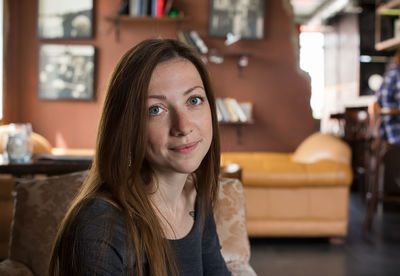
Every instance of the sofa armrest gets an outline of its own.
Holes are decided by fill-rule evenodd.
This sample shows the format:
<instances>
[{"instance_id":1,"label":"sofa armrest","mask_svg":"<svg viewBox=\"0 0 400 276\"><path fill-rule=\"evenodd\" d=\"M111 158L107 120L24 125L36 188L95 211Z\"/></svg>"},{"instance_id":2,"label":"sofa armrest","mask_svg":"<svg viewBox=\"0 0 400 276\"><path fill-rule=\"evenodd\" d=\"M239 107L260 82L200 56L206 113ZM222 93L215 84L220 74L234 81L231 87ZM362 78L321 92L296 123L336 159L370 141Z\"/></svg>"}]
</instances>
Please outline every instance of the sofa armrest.
<instances>
[{"instance_id":1,"label":"sofa armrest","mask_svg":"<svg viewBox=\"0 0 400 276\"><path fill-rule=\"evenodd\" d=\"M1 262L0 263L0 275L5 276L35 276L32 272L28 267L21 263L10 259L6 259Z\"/></svg>"}]
</instances>

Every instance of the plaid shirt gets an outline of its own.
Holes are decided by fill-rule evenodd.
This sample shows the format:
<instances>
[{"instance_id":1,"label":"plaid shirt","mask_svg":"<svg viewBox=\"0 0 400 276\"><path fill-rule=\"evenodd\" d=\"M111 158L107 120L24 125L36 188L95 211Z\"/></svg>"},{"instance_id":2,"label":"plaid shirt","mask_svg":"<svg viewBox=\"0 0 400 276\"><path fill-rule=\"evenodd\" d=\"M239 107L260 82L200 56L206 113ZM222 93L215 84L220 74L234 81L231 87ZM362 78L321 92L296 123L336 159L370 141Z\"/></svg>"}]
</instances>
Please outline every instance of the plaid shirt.
<instances>
[{"instance_id":1,"label":"plaid shirt","mask_svg":"<svg viewBox=\"0 0 400 276\"><path fill-rule=\"evenodd\" d=\"M400 67L393 67L385 73L382 85L377 93L378 101L381 107L395 108L400 109ZM384 138L391 144L395 144L400 146L400 116L385 116L382 123L380 131Z\"/></svg>"}]
</instances>

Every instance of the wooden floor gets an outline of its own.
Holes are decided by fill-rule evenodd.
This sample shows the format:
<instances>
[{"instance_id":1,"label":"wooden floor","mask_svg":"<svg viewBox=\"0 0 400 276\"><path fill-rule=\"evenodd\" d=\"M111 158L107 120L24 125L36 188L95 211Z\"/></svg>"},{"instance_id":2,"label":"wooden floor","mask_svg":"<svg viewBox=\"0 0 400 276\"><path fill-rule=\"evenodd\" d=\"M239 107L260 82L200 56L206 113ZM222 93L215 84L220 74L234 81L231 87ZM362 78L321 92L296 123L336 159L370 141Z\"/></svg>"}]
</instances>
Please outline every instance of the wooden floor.
<instances>
[{"instance_id":1,"label":"wooden floor","mask_svg":"<svg viewBox=\"0 0 400 276\"><path fill-rule=\"evenodd\" d=\"M264 238L250 239L251 249L251 258L250 263L258 275L289 276L331 276L390 276L400 275L400 206L388 206L392 208L380 208L380 213L375 218L372 232L367 242L360 237L365 214L365 205L361 202L359 194L352 192L350 202L350 216L348 236L345 243L341 245L331 245L327 239Z\"/></svg>"}]
</instances>

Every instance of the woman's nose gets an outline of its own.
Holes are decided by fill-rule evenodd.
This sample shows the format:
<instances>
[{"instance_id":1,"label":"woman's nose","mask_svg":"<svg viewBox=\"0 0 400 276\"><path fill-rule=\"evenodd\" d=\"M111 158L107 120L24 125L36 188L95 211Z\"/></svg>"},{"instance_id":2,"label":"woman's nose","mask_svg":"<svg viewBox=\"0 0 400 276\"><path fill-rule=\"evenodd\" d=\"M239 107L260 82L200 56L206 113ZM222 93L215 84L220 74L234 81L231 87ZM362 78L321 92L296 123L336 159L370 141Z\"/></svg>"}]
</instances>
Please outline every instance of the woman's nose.
<instances>
[{"instance_id":1,"label":"woman's nose","mask_svg":"<svg viewBox=\"0 0 400 276\"><path fill-rule=\"evenodd\" d=\"M173 112L173 115L171 119L171 135L174 136L184 136L189 134L193 131L191 120L194 118L190 118L188 113L186 113L183 111L175 111L177 112Z\"/></svg>"}]
</instances>

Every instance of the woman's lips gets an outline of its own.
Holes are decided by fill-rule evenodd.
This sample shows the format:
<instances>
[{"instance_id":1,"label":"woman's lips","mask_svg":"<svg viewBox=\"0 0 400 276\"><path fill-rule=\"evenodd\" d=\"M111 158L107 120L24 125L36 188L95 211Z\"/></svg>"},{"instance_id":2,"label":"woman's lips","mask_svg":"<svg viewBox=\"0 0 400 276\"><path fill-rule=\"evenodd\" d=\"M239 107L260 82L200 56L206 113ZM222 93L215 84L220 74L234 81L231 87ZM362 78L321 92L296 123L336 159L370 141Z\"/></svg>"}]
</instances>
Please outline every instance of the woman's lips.
<instances>
[{"instance_id":1,"label":"woman's lips","mask_svg":"<svg viewBox=\"0 0 400 276\"><path fill-rule=\"evenodd\" d=\"M184 144L174 147L171 148L171 150L177 153L181 153L184 154L192 152L197 146L199 143L199 141L195 142L189 143L188 144Z\"/></svg>"}]
</instances>

